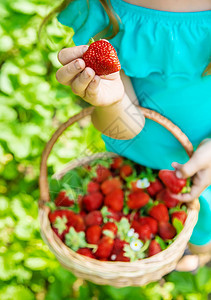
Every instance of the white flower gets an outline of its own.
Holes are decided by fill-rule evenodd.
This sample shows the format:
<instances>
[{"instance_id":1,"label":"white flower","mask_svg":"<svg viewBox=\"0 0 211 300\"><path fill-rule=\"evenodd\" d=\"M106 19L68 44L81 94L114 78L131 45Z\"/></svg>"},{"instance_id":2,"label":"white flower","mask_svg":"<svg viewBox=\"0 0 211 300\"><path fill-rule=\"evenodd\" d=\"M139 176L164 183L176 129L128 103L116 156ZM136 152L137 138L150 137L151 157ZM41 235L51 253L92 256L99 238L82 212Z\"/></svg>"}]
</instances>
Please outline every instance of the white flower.
<instances>
[{"instance_id":1,"label":"white flower","mask_svg":"<svg viewBox=\"0 0 211 300\"><path fill-rule=\"evenodd\" d=\"M139 238L139 234L138 233L134 233L133 237L137 239Z\"/></svg>"},{"instance_id":2,"label":"white flower","mask_svg":"<svg viewBox=\"0 0 211 300\"><path fill-rule=\"evenodd\" d=\"M132 227L128 232L127 235L128 237L132 237L133 236L135 231L134 230Z\"/></svg>"},{"instance_id":3,"label":"white flower","mask_svg":"<svg viewBox=\"0 0 211 300\"><path fill-rule=\"evenodd\" d=\"M112 254L111 256L111 260L114 261L116 259L117 255L116 254Z\"/></svg>"},{"instance_id":4,"label":"white flower","mask_svg":"<svg viewBox=\"0 0 211 300\"><path fill-rule=\"evenodd\" d=\"M137 252L138 251L142 248L143 244L140 240L133 240L130 244L130 246L132 250Z\"/></svg>"},{"instance_id":5,"label":"white flower","mask_svg":"<svg viewBox=\"0 0 211 300\"><path fill-rule=\"evenodd\" d=\"M143 178L145 179L139 179L136 184L137 187L142 189L146 188L150 186L150 183L147 178Z\"/></svg>"}]
</instances>

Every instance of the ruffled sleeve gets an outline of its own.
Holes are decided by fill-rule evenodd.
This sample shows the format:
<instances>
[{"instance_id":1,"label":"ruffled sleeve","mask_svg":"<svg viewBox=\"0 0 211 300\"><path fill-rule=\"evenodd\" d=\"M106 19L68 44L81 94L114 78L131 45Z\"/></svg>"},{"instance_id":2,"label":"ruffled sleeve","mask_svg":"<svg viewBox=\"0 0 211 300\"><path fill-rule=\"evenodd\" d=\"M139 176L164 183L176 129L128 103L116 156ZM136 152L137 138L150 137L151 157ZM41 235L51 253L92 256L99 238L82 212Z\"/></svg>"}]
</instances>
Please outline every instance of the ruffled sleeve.
<instances>
[{"instance_id":1,"label":"ruffled sleeve","mask_svg":"<svg viewBox=\"0 0 211 300\"><path fill-rule=\"evenodd\" d=\"M67 8L59 14L58 18L59 22L66 26L72 27L75 33L73 37L73 40L76 46L86 44L89 42L89 39L99 32L103 30L109 23L109 19L102 6L98 0L93 0L89 1L89 8L86 0L75 0L69 4Z\"/></svg>"}]
</instances>

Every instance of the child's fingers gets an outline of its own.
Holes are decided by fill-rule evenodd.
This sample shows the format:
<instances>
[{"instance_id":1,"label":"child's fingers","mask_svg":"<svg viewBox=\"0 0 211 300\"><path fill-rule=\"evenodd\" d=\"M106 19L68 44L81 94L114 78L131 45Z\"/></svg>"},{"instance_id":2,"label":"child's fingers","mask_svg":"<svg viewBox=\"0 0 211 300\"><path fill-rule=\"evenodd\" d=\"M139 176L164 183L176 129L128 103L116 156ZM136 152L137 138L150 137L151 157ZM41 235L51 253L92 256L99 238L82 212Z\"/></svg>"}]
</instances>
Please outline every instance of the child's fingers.
<instances>
[{"instance_id":1,"label":"child's fingers","mask_svg":"<svg viewBox=\"0 0 211 300\"><path fill-rule=\"evenodd\" d=\"M70 48L65 48L61 50L58 54L58 58L59 62L63 65L65 65L78 58L81 57L88 48L88 46L84 45L80 45L82 46L78 46Z\"/></svg>"},{"instance_id":2,"label":"child's fingers","mask_svg":"<svg viewBox=\"0 0 211 300\"><path fill-rule=\"evenodd\" d=\"M95 106L99 106L100 105L98 97L99 89L99 84L101 79L100 78L98 75L95 75L93 79L89 84L85 92L85 100Z\"/></svg>"},{"instance_id":3,"label":"child's fingers","mask_svg":"<svg viewBox=\"0 0 211 300\"><path fill-rule=\"evenodd\" d=\"M85 94L85 91L88 85L91 81L94 78L95 74L94 70L88 67L86 68L85 68L83 72L76 76L74 80L71 83L71 87L73 92L83 98Z\"/></svg>"},{"instance_id":4,"label":"child's fingers","mask_svg":"<svg viewBox=\"0 0 211 300\"><path fill-rule=\"evenodd\" d=\"M77 59L59 69L56 74L56 77L58 81L62 84L67 85L69 85L70 81L79 73L85 68L85 62L81 59Z\"/></svg>"}]
</instances>

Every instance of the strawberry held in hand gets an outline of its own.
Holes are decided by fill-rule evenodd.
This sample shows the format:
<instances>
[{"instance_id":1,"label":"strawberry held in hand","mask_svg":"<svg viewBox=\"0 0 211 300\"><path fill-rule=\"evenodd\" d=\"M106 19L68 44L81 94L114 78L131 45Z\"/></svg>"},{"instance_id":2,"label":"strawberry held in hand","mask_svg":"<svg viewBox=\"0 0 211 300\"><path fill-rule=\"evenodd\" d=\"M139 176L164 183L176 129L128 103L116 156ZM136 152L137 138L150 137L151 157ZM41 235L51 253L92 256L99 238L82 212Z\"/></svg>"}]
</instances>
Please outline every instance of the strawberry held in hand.
<instances>
[{"instance_id":1,"label":"strawberry held in hand","mask_svg":"<svg viewBox=\"0 0 211 300\"><path fill-rule=\"evenodd\" d=\"M177 194L181 192L184 186L185 188L187 181L186 179L181 179L176 177L176 173L175 171L167 170L160 170L159 173L159 177L162 181L169 189L171 192Z\"/></svg>"},{"instance_id":2,"label":"strawberry held in hand","mask_svg":"<svg viewBox=\"0 0 211 300\"><path fill-rule=\"evenodd\" d=\"M85 61L86 67L90 67L91 68L95 71L96 75L108 75L112 73L117 72L121 69L121 66L116 52L114 48L109 42L105 40L100 40L95 42L92 38L93 42L90 45L88 49L83 55L83 60Z\"/></svg>"}]
</instances>

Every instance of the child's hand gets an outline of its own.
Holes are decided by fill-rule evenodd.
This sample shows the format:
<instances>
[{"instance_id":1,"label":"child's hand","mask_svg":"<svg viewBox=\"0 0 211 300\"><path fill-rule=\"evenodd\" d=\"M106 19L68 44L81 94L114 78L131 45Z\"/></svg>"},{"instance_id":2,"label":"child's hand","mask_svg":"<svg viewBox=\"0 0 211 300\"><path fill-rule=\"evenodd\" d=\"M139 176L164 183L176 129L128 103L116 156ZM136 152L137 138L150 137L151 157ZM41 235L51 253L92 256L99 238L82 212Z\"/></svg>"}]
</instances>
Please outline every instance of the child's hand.
<instances>
[{"instance_id":1,"label":"child's hand","mask_svg":"<svg viewBox=\"0 0 211 300\"><path fill-rule=\"evenodd\" d=\"M81 58L83 54L89 47L85 45L69 48L65 48L60 51L58 55L58 59L63 66L57 71L56 76L57 80L62 84L71 86L73 92L78 95L82 98L87 102L95 106L107 106L119 101L123 98L124 92L124 86L120 77L119 72L113 73L109 75L105 75L99 76L95 74L94 70L88 67L85 67L85 61Z\"/></svg>"},{"instance_id":2,"label":"child's hand","mask_svg":"<svg viewBox=\"0 0 211 300\"><path fill-rule=\"evenodd\" d=\"M211 139L204 139L200 144L190 159L186 164L182 165L175 162L171 164L176 170L177 177L182 178L186 178L194 176L193 179L193 184L191 188L191 192L186 194L171 195L179 200L184 202L188 202L193 200L199 197L202 192L211 184Z\"/></svg>"}]
</instances>

